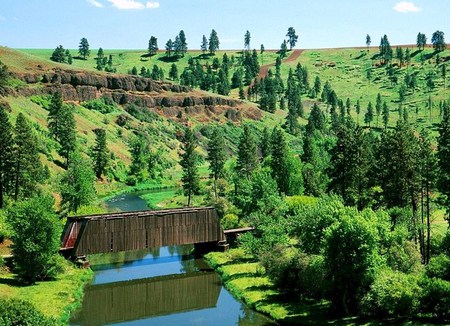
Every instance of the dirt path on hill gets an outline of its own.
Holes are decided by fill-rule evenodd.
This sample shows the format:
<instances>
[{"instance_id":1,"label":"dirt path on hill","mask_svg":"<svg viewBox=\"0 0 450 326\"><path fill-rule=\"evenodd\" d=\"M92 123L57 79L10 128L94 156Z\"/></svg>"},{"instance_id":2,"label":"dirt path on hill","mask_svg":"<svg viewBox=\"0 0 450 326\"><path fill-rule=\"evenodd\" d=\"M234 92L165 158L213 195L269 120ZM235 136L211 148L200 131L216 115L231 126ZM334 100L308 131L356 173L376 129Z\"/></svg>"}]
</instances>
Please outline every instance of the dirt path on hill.
<instances>
[{"instance_id":1,"label":"dirt path on hill","mask_svg":"<svg viewBox=\"0 0 450 326\"><path fill-rule=\"evenodd\" d=\"M282 63L292 62L296 60L297 60L304 50L296 49L298 50L293 50L290 54L286 59L282 60ZM260 67L260 71L258 76L260 79L266 77L268 73L268 71L271 67L275 66L274 62L273 64L264 65Z\"/></svg>"}]
</instances>

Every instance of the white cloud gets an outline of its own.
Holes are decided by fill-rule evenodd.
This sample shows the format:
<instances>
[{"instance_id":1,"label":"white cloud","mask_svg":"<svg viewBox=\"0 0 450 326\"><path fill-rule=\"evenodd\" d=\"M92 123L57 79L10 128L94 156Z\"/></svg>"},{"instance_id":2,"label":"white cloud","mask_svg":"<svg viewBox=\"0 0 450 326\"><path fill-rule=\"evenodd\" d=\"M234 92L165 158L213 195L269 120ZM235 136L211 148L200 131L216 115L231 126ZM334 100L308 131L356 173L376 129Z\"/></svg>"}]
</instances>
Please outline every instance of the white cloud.
<instances>
[{"instance_id":1,"label":"white cloud","mask_svg":"<svg viewBox=\"0 0 450 326\"><path fill-rule=\"evenodd\" d=\"M95 0L87 0L87 2L94 6L98 8L102 8L104 7L103 4Z\"/></svg>"},{"instance_id":2,"label":"white cloud","mask_svg":"<svg viewBox=\"0 0 450 326\"><path fill-rule=\"evenodd\" d=\"M404 1L397 3L393 8L395 11L403 13L414 12L419 12L420 10L421 9L414 4L415 3Z\"/></svg>"},{"instance_id":3,"label":"white cloud","mask_svg":"<svg viewBox=\"0 0 450 326\"><path fill-rule=\"evenodd\" d=\"M133 0L107 0L112 3L113 6L119 9L126 9L124 10L131 9L154 9L159 8L160 5L159 2L155 2L149 1L145 4L141 2Z\"/></svg>"},{"instance_id":4,"label":"white cloud","mask_svg":"<svg viewBox=\"0 0 450 326\"><path fill-rule=\"evenodd\" d=\"M147 1L146 8L151 9L156 9L160 7L160 3L158 2L153 2L149 1L148 3Z\"/></svg>"}]
</instances>

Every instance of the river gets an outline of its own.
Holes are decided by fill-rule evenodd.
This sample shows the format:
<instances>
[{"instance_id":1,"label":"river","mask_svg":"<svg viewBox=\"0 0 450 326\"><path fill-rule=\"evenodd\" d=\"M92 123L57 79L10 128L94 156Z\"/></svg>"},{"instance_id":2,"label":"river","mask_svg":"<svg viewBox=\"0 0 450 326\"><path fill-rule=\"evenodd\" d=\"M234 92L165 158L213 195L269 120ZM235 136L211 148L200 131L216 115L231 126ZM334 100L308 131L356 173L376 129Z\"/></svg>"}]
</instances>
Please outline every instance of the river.
<instances>
[{"instance_id":1,"label":"river","mask_svg":"<svg viewBox=\"0 0 450 326\"><path fill-rule=\"evenodd\" d=\"M253 311L237 300L222 286L220 278L202 259L197 259L192 255L193 245L156 248L131 252L113 253L89 257L94 273L94 280L85 288L85 296L81 307L71 319L71 325L236 325L272 325L272 321L263 315ZM145 192L140 192L117 196L106 203L109 210L129 211L147 209L146 202L139 197Z\"/></svg>"}]
</instances>

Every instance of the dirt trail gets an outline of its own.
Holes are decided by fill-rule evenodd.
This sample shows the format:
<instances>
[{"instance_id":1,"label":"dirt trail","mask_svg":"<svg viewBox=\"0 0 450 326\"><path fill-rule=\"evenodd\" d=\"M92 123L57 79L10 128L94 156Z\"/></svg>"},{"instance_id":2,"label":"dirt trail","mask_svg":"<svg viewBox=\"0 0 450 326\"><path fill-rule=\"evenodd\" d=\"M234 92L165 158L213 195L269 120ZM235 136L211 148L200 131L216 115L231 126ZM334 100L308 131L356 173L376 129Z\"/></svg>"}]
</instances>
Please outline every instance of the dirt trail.
<instances>
[{"instance_id":1,"label":"dirt trail","mask_svg":"<svg viewBox=\"0 0 450 326\"><path fill-rule=\"evenodd\" d=\"M293 50L290 54L286 59L282 60L282 63L292 62L297 60L304 50L296 49L298 50ZM259 78L263 78L267 76L268 72L268 70L272 67L276 65L274 64L267 64L269 65L265 65L261 66L260 71L258 76Z\"/></svg>"}]
</instances>

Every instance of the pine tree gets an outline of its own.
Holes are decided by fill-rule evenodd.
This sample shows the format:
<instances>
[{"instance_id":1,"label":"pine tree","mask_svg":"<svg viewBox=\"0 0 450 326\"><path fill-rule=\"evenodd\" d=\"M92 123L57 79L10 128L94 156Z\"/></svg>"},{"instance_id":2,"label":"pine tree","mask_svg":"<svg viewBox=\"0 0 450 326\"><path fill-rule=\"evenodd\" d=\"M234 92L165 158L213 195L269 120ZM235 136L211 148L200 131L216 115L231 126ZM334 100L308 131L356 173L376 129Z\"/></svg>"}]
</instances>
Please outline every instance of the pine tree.
<instances>
[{"instance_id":1,"label":"pine tree","mask_svg":"<svg viewBox=\"0 0 450 326\"><path fill-rule=\"evenodd\" d=\"M386 102L384 102L383 105L382 113L382 117L383 121L384 129L386 129L389 121L389 109Z\"/></svg>"},{"instance_id":2,"label":"pine tree","mask_svg":"<svg viewBox=\"0 0 450 326\"><path fill-rule=\"evenodd\" d=\"M379 92L377 95L375 109L376 109L377 121L377 126L378 128L379 117L382 111L382 105L383 107L381 95Z\"/></svg>"},{"instance_id":3,"label":"pine tree","mask_svg":"<svg viewBox=\"0 0 450 326\"><path fill-rule=\"evenodd\" d=\"M172 52L174 48L174 44L172 40L170 38L166 43L165 48L166 50L165 55L166 53L166 57L170 57L172 56Z\"/></svg>"},{"instance_id":4,"label":"pine tree","mask_svg":"<svg viewBox=\"0 0 450 326\"><path fill-rule=\"evenodd\" d=\"M95 145L92 149L92 156L94 167L94 171L97 179L101 179L101 177L105 172L106 168L108 164L109 152L107 147L106 138L106 130L99 128L93 130L96 136Z\"/></svg>"},{"instance_id":5,"label":"pine tree","mask_svg":"<svg viewBox=\"0 0 450 326\"><path fill-rule=\"evenodd\" d=\"M218 196L217 191L217 182L219 178L223 177L224 167L226 160L224 136L220 128L221 127L216 126L213 131L209 140L207 150L207 160L209 163L210 176L213 180L215 198L217 199Z\"/></svg>"},{"instance_id":6,"label":"pine tree","mask_svg":"<svg viewBox=\"0 0 450 326\"><path fill-rule=\"evenodd\" d=\"M261 153L261 160L263 161L268 157L270 156L271 150L271 142L269 130L267 127L264 127L261 137L261 140L259 144L260 149Z\"/></svg>"},{"instance_id":7,"label":"pine tree","mask_svg":"<svg viewBox=\"0 0 450 326\"><path fill-rule=\"evenodd\" d=\"M371 123L373 120L373 107L371 102L369 102L366 113L365 114L364 121L369 127L370 128Z\"/></svg>"},{"instance_id":8,"label":"pine tree","mask_svg":"<svg viewBox=\"0 0 450 326\"><path fill-rule=\"evenodd\" d=\"M87 160L81 157L79 153L74 153L69 163L67 171L64 172L60 180L60 191L62 200L61 204L67 211L76 213L81 206L90 205L95 198L95 190L94 185L95 177L94 172Z\"/></svg>"},{"instance_id":9,"label":"pine tree","mask_svg":"<svg viewBox=\"0 0 450 326\"><path fill-rule=\"evenodd\" d=\"M60 92L55 92L52 96L50 105L49 106L49 111L47 119L48 123L48 127L51 135L53 136L56 141L59 141L61 130L62 118L61 114L63 109L63 102L62 97Z\"/></svg>"},{"instance_id":10,"label":"pine tree","mask_svg":"<svg viewBox=\"0 0 450 326\"><path fill-rule=\"evenodd\" d=\"M171 66L171 68L169 72L169 78L171 78L173 80L178 80L178 69L176 64L174 62Z\"/></svg>"},{"instance_id":11,"label":"pine tree","mask_svg":"<svg viewBox=\"0 0 450 326\"><path fill-rule=\"evenodd\" d=\"M181 52L181 57L184 57L188 49L187 44L186 36L184 31L182 29L179 33L178 37L179 37Z\"/></svg>"},{"instance_id":12,"label":"pine tree","mask_svg":"<svg viewBox=\"0 0 450 326\"><path fill-rule=\"evenodd\" d=\"M204 54L205 54L209 47L208 41L205 35L203 35L201 45L200 47L203 53Z\"/></svg>"},{"instance_id":13,"label":"pine tree","mask_svg":"<svg viewBox=\"0 0 450 326\"><path fill-rule=\"evenodd\" d=\"M239 177L245 177L249 179L252 173L258 165L258 161L257 148L256 141L254 135L249 126L246 123L243 127L243 131L240 137L239 142L238 148L236 169Z\"/></svg>"},{"instance_id":14,"label":"pine tree","mask_svg":"<svg viewBox=\"0 0 450 326\"><path fill-rule=\"evenodd\" d=\"M151 36L149 40L148 51L149 55L151 56L155 55L158 49L157 40L157 38L153 36Z\"/></svg>"},{"instance_id":15,"label":"pine tree","mask_svg":"<svg viewBox=\"0 0 450 326\"><path fill-rule=\"evenodd\" d=\"M146 175L146 170L148 158L150 153L149 149L149 145L148 141L144 135L139 134L132 139L129 145L129 149L131 156L131 161L129 175L136 177L137 181L141 182L145 179Z\"/></svg>"},{"instance_id":16,"label":"pine tree","mask_svg":"<svg viewBox=\"0 0 450 326\"><path fill-rule=\"evenodd\" d=\"M437 152L439 171L438 188L440 192L444 195L446 208L446 218L450 226L450 158L450 110L449 103L445 101L443 108L443 115L442 120L439 126L439 135L437 141L438 145Z\"/></svg>"},{"instance_id":17,"label":"pine tree","mask_svg":"<svg viewBox=\"0 0 450 326\"><path fill-rule=\"evenodd\" d=\"M357 115L357 122L359 125L359 117L361 109L359 98L356 103L355 108Z\"/></svg>"},{"instance_id":18,"label":"pine tree","mask_svg":"<svg viewBox=\"0 0 450 326\"><path fill-rule=\"evenodd\" d=\"M43 180L43 169L40 161L38 149L37 139L30 124L21 112L17 117L14 135L13 160L12 171L12 180L14 192L14 200L17 200L21 198L29 198L35 194L37 183Z\"/></svg>"},{"instance_id":19,"label":"pine tree","mask_svg":"<svg viewBox=\"0 0 450 326\"><path fill-rule=\"evenodd\" d=\"M197 146L194 134L190 128L187 128L181 142L181 146L182 152L180 156L181 157L180 164L182 168L182 177L181 179L184 192L184 195L187 196L187 206L189 207L191 203L191 196L199 194L200 188L197 163L198 165L198 155L196 152L196 148Z\"/></svg>"},{"instance_id":20,"label":"pine tree","mask_svg":"<svg viewBox=\"0 0 450 326\"><path fill-rule=\"evenodd\" d=\"M279 54L281 58L285 58L287 55L287 44L285 39L281 45L280 49Z\"/></svg>"},{"instance_id":21,"label":"pine tree","mask_svg":"<svg viewBox=\"0 0 450 326\"><path fill-rule=\"evenodd\" d=\"M60 123L60 133L58 141L59 141L60 147L58 152L65 160L65 166L67 167L69 163L71 154L74 152L76 145L76 124L72 107L65 104L62 108L60 115L61 118Z\"/></svg>"},{"instance_id":22,"label":"pine tree","mask_svg":"<svg viewBox=\"0 0 450 326\"><path fill-rule=\"evenodd\" d=\"M369 48L371 44L371 38L369 34L367 34L366 37L366 42L367 50L369 53Z\"/></svg>"},{"instance_id":23,"label":"pine tree","mask_svg":"<svg viewBox=\"0 0 450 326\"><path fill-rule=\"evenodd\" d=\"M11 173L13 161L13 127L9 120L6 110L4 106L0 104L0 209L3 208L5 194L7 193L9 181L11 177Z\"/></svg>"},{"instance_id":24,"label":"pine tree","mask_svg":"<svg viewBox=\"0 0 450 326\"><path fill-rule=\"evenodd\" d=\"M80 41L79 47L79 51L78 51L81 57L82 56L85 61L87 56L88 57L90 54L89 44L87 39L83 37Z\"/></svg>"},{"instance_id":25,"label":"pine tree","mask_svg":"<svg viewBox=\"0 0 450 326\"><path fill-rule=\"evenodd\" d=\"M251 36L249 31L247 30L244 37L244 47L248 52L250 49L250 42Z\"/></svg>"},{"instance_id":26,"label":"pine tree","mask_svg":"<svg viewBox=\"0 0 450 326\"><path fill-rule=\"evenodd\" d=\"M213 29L211 32L209 40L209 44L208 47L210 54L214 55L217 50L219 50L219 46L220 44L218 36L216 31Z\"/></svg>"},{"instance_id":27,"label":"pine tree","mask_svg":"<svg viewBox=\"0 0 450 326\"><path fill-rule=\"evenodd\" d=\"M288 169L288 145L283 131L279 128L275 127L272 132L271 139L271 156L272 158L270 162L271 168L271 172L272 176L277 183L278 187L278 191L282 194L290 195L289 182L289 176L290 172Z\"/></svg>"},{"instance_id":28,"label":"pine tree","mask_svg":"<svg viewBox=\"0 0 450 326\"><path fill-rule=\"evenodd\" d=\"M294 28L293 27L289 27L286 36L288 37L288 41L290 48L291 51L293 47L295 47L296 44L298 39L298 35L296 33Z\"/></svg>"},{"instance_id":29,"label":"pine tree","mask_svg":"<svg viewBox=\"0 0 450 326\"><path fill-rule=\"evenodd\" d=\"M444 32L440 31L437 31L433 33L431 41L433 45L433 48L438 52L444 51L446 49L446 45L444 36Z\"/></svg>"},{"instance_id":30,"label":"pine tree","mask_svg":"<svg viewBox=\"0 0 450 326\"><path fill-rule=\"evenodd\" d=\"M53 52L50 58L50 60L57 62L63 63L66 62L66 56L64 47L61 45L59 45Z\"/></svg>"}]
</instances>

